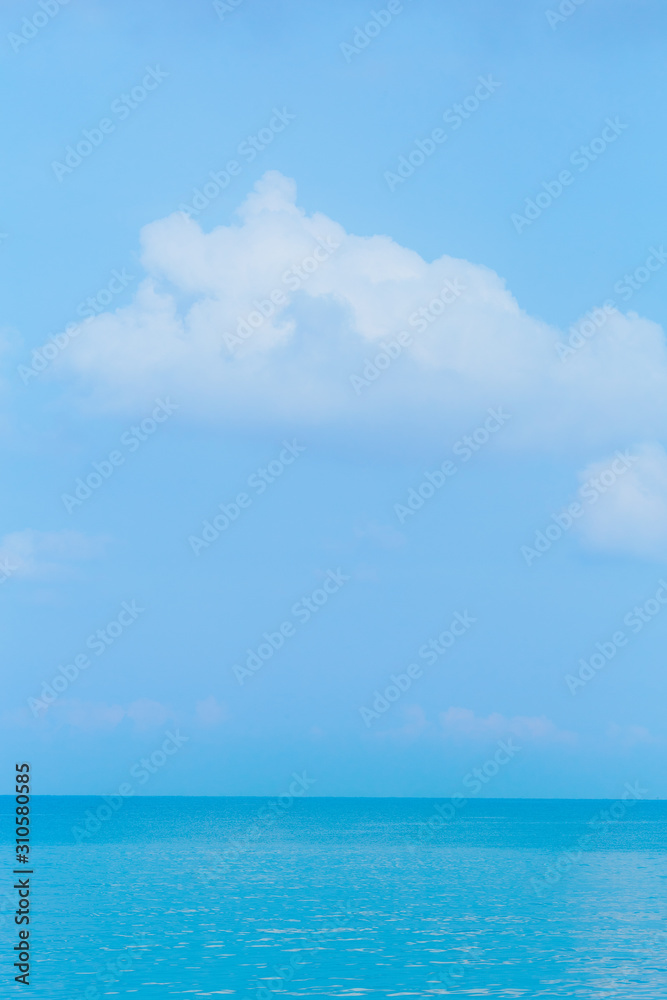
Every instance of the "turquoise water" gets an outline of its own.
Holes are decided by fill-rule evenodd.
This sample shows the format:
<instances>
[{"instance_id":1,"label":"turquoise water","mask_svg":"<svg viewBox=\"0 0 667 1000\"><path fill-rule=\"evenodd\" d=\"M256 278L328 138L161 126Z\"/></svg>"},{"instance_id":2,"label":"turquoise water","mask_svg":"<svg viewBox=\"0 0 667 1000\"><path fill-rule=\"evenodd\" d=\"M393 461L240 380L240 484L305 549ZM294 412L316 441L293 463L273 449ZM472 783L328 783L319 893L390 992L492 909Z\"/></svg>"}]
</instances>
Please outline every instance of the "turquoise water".
<instances>
[{"instance_id":1,"label":"turquoise water","mask_svg":"<svg viewBox=\"0 0 667 1000\"><path fill-rule=\"evenodd\" d=\"M76 1000L94 996L147 998L221 996L269 1000L273 997L403 996L640 998L667 998L667 802L637 802L618 818L599 818L613 804L599 801L470 800L449 819L435 819L438 800L358 799L296 799L277 817L262 799L131 798L77 845L72 832L103 800L83 797L33 798L34 864L31 935L33 957L31 990L14 984L9 955L16 940L14 925L6 918L2 928L3 996ZM11 887L10 798L2 797L5 887Z\"/></svg>"}]
</instances>

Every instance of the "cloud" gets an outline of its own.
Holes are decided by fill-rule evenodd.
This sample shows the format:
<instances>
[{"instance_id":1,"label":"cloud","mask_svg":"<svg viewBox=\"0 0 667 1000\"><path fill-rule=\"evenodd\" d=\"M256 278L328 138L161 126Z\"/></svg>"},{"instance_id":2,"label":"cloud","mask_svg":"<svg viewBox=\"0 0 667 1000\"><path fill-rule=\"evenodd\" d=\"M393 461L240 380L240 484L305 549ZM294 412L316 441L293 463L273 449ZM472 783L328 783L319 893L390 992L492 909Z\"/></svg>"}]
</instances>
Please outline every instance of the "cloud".
<instances>
[{"instance_id":1,"label":"cloud","mask_svg":"<svg viewBox=\"0 0 667 1000\"><path fill-rule=\"evenodd\" d=\"M161 703L147 699L140 699L130 704L124 714L134 722L136 731L144 731L159 727L170 720L174 720L174 714L172 710Z\"/></svg>"},{"instance_id":2,"label":"cloud","mask_svg":"<svg viewBox=\"0 0 667 1000\"><path fill-rule=\"evenodd\" d=\"M580 478L592 486L597 499L585 506L585 513L578 525L579 532L588 547L600 551L663 560L667 559L667 455L663 447L655 444L645 444L631 450L636 457L632 466L616 479L611 471L612 458L591 465L581 473Z\"/></svg>"},{"instance_id":3,"label":"cloud","mask_svg":"<svg viewBox=\"0 0 667 1000\"><path fill-rule=\"evenodd\" d=\"M218 702L214 696L210 695L206 700L198 701L195 708L197 720L201 726L208 727L215 727L227 719L228 715L227 709L225 705Z\"/></svg>"},{"instance_id":4,"label":"cloud","mask_svg":"<svg viewBox=\"0 0 667 1000\"><path fill-rule=\"evenodd\" d=\"M423 707L417 704L403 706L401 712L402 724L390 728L378 729L370 737L377 742L413 742L432 730L432 723L428 720L427 715Z\"/></svg>"},{"instance_id":5,"label":"cloud","mask_svg":"<svg viewBox=\"0 0 667 1000\"><path fill-rule=\"evenodd\" d=\"M51 706L48 718L54 721L57 728L66 725L79 730L89 732L114 730L126 719L132 720L134 732L143 732L160 727L166 722L175 718L172 710L160 703L144 699L135 701L126 706L78 699L60 699Z\"/></svg>"},{"instance_id":6,"label":"cloud","mask_svg":"<svg viewBox=\"0 0 667 1000\"><path fill-rule=\"evenodd\" d=\"M67 699L55 703L51 711L51 719L55 721L56 729L66 725L85 732L108 731L114 730L122 721L126 713L121 705L111 705L100 702L86 701L75 699Z\"/></svg>"},{"instance_id":7,"label":"cloud","mask_svg":"<svg viewBox=\"0 0 667 1000\"><path fill-rule=\"evenodd\" d=\"M564 744L573 745L578 742L577 734L559 728L545 716L533 717L517 716L507 717L499 713L492 713L486 718L478 716L470 709L458 707L451 707L439 716L440 727L446 737L478 740L504 737L511 734L522 740L553 744Z\"/></svg>"},{"instance_id":8,"label":"cloud","mask_svg":"<svg viewBox=\"0 0 667 1000\"><path fill-rule=\"evenodd\" d=\"M165 723L177 719L174 711L161 703L146 699L139 699L125 706L120 704L70 698L59 698L50 705L47 713L40 714L37 718L24 707L3 715L3 722L7 725L39 727L43 729L61 729L64 725L83 732L111 732L127 719L131 722L134 733L141 733L162 727Z\"/></svg>"},{"instance_id":9,"label":"cloud","mask_svg":"<svg viewBox=\"0 0 667 1000\"><path fill-rule=\"evenodd\" d=\"M402 724L386 729L380 729L373 733L372 739L380 742L393 741L413 741L424 737L439 740L469 741L473 743L484 743L514 735L525 743L532 742L544 745L560 745L573 746L579 742L579 734L561 729L545 716L534 717L520 716L507 717L499 713L492 713L486 717L479 716L471 709L451 706L447 711L438 713L435 723L428 718L427 711L420 705L414 704L402 707Z\"/></svg>"},{"instance_id":10,"label":"cloud","mask_svg":"<svg viewBox=\"0 0 667 1000\"><path fill-rule=\"evenodd\" d=\"M73 575L74 569L72 564L97 557L103 554L108 540L103 537L89 537L79 532L66 530L54 532L45 532L27 529L5 535L0 540L0 562L6 579L11 576L19 578L40 580L66 577Z\"/></svg>"},{"instance_id":11,"label":"cloud","mask_svg":"<svg viewBox=\"0 0 667 1000\"><path fill-rule=\"evenodd\" d=\"M386 236L357 237L320 213L309 216L297 206L295 184L275 171L264 175L238 211L238 222L204 233L197 222L180 212L146 226L141 235L145 276L130 306L91 319L56 363L61 375L76 374L90 405L115 410L139 409L160 392L172 392L192 418L238 425L325 429L357 440L363 435L392 432L392 440L442 441L443 433L459 433L491 405L503 405L516 416L502 444L540 449L566 445L594 446L658 439L667 432L667 355L662 328L648 320L614 311L586 345L565 363L555 350L561 332L522 310L499 276L490 269L445 255L430 263ZM409 344L397 341L401 330L411 335Z\"/></svg>"},{"instance_id":12,"label":"cloud","mask_svg":"<svg viewBox=\"0 0 667 1000\"><path fill-rule=\"evenodd\" d=\"M406 536L397 530L392 525L384 524L373 521L366 521L355 526L354 533L356 538L360 540L367 540L382 549L395 549L404 546L406 542Z\"/></svg>"},{"instance_id":13,"label":"cloud","mask_svg":"<svg viewBox=\"0 0 667 1000\"><path fill-rule=\"evenodd\" d=\"M607 727L606 734L610 742L622 749L629 749L636 746L659 746L663 744L664 740L653 735L646 727L638 725L620 725L616 723L609 723Z\"/></svg>"},{"instance_id":14,"label":"cloud","mask_svg":"<svg viewBox=\"0 0 667 1000\"><path fill-rule=\"evenodd\" d=\"M39 728L47 731L60 729L65 726L86 733L107 733L118 728L122 723L134 735L139 735L171 725L185 724L199 728L213 728L228 718L228 708L212 696L193 705L182 706L178 711L156 700L143 698L125 704L70 698L59 698L49 705L49 712L40 712L36 718L28 708L22 707L3 713L1 718L5 726L21 728Z\"/></svg>"}]
</instances>

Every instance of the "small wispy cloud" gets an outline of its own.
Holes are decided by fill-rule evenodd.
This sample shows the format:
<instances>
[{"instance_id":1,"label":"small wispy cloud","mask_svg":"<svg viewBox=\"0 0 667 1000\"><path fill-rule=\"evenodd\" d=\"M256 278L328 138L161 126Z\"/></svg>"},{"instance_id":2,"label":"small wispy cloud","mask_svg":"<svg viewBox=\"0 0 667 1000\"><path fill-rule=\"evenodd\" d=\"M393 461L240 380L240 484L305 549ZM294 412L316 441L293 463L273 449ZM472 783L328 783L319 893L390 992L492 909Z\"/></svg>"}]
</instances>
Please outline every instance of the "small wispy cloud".
<instances>
[{"instance_id":1,"label":"small wispy cloud","mask_svg":"<svg viewBox=\"0 0 667 1000\"><path fill-rule=\"evenodd\" d=\"M4 535L0 540L0 565L6 579L12 576L24 579L44 580L57 579L73 575L76 571L76 564L102 556L110 540L104 536L92 537L76 531L66 530L51 532L44 532L31 529L26 529Z\"/></svg>"},{"instance_id":2,"label":"small wispy cloud","mask_svg":"<svg viewBox=\"0 0 667 1000\"><path fill-rule=\"evenodd\" d=\"M610 470L611 459L595 463L582 472L580 478L588 483L600 484L590 492L595 501L586 505L584 515L578 525L579 532L587 546L598 551L667 561L667 454L662 446L657 444L644 444L633 449L633 464L623 475L612 481L613 475Z\"/></svg>"},{"instance_id":3,"label":"small wispy cloud","mask_svg":"<svg viewBox=\"0 0 667 1000\"><path fill-rule=\"evenodd\" d=\"M486 717L478 716L470 709L458 707L452 707L440 714L439 721L443 734L447 737L455 737L475 740L497 738L501 738L510 734L520 738L525 742L532 741L544 743L574 745L579 741L576 733L561 729L545 716L532 717L526 716L516 716L508 717L499 713L492 713Z\"/></svg>"}]
</instances>

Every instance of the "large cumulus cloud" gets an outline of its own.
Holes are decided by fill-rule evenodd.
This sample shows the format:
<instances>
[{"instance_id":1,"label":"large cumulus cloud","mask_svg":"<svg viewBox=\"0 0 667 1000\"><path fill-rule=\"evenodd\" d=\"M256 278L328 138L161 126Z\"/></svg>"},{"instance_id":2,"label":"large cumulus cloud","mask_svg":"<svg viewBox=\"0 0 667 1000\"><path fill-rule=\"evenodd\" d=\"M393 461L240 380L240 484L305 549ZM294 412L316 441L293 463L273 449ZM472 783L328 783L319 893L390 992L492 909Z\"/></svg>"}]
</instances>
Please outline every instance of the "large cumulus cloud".
<instances>
[{"instance_id":1,"label":"large cumulus cloud","mask_svg":"<svg viewBox=\"0 0 667 1000\"><path fill-rule=\"evenodd\" d=\"M57 366L62 374L75 374L93 405L116 410L138 408L159 392L173 392L192 418L231 424L322 428L356 437L379 431L425 442L447 440L491 405L503 405L515 417L502 445L537 450L576 446L594 450L664 437L667 413L667 356L661 327L636 315L613 311L582 347L564 360L556 347L568 335L523 312L499 276L490 269L448 256L429 262L385 236L358 237L320 213L309 216L297 206L295 184L274 171L260 180L238 212L238 221L205 234L198 223L180 212L146 226L142 233L144 279L130 305L91 320L63 354Z\"/></svg>"}]
</instances>

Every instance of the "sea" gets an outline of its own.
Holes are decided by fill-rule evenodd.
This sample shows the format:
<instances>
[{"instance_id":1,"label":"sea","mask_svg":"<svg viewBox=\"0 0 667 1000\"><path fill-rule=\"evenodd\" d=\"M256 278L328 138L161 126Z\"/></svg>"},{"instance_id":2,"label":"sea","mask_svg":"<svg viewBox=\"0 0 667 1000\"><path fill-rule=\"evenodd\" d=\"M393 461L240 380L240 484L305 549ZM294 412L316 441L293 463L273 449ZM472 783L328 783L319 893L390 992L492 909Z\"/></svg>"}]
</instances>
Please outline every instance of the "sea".
<instances>
[{"instance_id":1,"label":"sea","mask_svg":"<svg viewBox=\"0 0 667 1000\"><path fill-rule=\"evenodd\" d=\"M135 997L139 1000L227 996L248 1000L288 997L403 997L604 998L660 1000L667 997L667 801L456 799L298 798L285 802L261 798L167 797L117 798L38 796L31 801L30 987L14 982L18 928L14 922L13 798L2 796L1 996L49 1000L94 1000L98 997Z\"/></svg>"}]
</instances>

